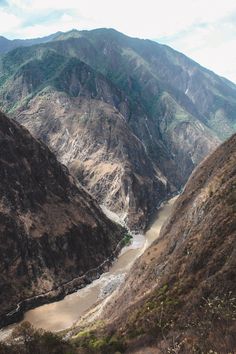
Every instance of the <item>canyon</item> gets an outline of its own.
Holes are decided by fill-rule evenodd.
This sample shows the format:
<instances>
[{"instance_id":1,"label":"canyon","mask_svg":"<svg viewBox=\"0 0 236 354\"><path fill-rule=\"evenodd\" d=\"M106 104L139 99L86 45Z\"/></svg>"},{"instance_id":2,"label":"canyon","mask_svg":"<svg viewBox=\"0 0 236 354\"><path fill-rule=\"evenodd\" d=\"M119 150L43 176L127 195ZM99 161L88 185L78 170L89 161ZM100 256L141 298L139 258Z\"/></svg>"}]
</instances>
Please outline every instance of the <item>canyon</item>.
<instances>
[{"instance_id":1,"label":"canyon","mask_svg":"<svg viewBox=\"0 0 236 354\"><path fill-rule=\"evenodd\" d=\"M236 130L236 85L206 69L177 51L153 41L129 37L115 30L102 28L98 30L59 32L43 38L10 41L0 36L0 106L4 113L0 113L0 250L1 254L0 265L0 326L21 320L23 315L37 327L43 326L47 330L64 330L57 336L35 329L25 322L19 327L18 338L30 332L31 352L22 343L10 342L6 346L0 343L0 349L4 354L36 352L33 346L48 345L46 338L52 338L59 353L97 354L120 353L233 353L236 347L235 334L235 241L236 135L232 135ZM78 301L80 294L88 295L88 299ZM134 236L129 247L124 247L130 239L130 233ZM173 206L171 197L180 194ZM63 310L70 308L69 312L63 316ZM50 311L57 308L58 315Z\"/></svg>"}]
</instances>

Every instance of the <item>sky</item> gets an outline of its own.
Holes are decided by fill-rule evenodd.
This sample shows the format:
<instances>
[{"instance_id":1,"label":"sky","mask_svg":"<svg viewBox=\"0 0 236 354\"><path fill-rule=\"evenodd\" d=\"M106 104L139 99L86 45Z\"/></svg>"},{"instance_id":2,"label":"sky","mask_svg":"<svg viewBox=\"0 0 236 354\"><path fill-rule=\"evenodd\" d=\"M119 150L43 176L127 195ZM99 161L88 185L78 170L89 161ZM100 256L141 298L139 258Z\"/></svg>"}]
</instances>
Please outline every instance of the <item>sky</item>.
<instances>
[{"instance_id":1,"label":"sky","mask_svg":"<svg viewBox=\"0 0 236 354\"><path fill-rule=\"evenodd\" d=\"M190 57L206 67L236 83L236 0L114 0L0 0L0 34L10 39L19 38L31 38L44 36L60 31L67 31L75 28L79 30L105 27L114 28L130 36L155 40L161 43L166 44Z\"/></svg>"}]
</instances>

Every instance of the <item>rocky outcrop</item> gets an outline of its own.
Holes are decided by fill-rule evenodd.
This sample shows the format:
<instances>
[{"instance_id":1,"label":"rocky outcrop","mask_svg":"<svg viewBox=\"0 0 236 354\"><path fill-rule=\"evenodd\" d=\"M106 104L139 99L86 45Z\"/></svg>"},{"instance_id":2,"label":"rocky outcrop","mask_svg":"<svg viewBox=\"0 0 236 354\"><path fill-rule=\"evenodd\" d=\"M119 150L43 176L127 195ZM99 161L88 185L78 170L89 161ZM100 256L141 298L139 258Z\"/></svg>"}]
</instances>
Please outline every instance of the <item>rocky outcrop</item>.
<instances>
[{"instance_id":1,"label":"rocky outcrop","mask_svg":"<svg viewBox=\"0 0 236 354\"><path fill-rule=\"evenodd\" d=\"M127 352L140 353L171 351L178 347L183 353L191 353L197 350L204 352L213 351L223 353L234 352L236 347L235 336L235 297L236 293L235 280L236 273L235 254L236 221L235 217L236 199L236 171L235 167L236 157L236 134L222 145L195 170L184 190L175 203L172 214L162 229L160 237L136 262L126 280L126 284L112 300L103 313L102 319L110 322L105 331L98 332L100 336L111 335L123 338L123 343L129 348Z\"/></svg>"},{"instance_id":2,"label":"rocky outcrop","mask_svg":"<svg viewBox=\"0 0 236 354\"><path fill-rule=\"evenodd\" d=\"M52 152L43 144L33 138L27 130L0 113L0 250L1 255L0 264L0 301L1 305L0 316L0 325L6 324L15 319L27 308L61 297L77 288L85 285L104 271L120 249L118 245L124 236L124 229L107 218L94 200L78 183L68 172L67 168L59 163Z\"/></svg>"}]
</instances>

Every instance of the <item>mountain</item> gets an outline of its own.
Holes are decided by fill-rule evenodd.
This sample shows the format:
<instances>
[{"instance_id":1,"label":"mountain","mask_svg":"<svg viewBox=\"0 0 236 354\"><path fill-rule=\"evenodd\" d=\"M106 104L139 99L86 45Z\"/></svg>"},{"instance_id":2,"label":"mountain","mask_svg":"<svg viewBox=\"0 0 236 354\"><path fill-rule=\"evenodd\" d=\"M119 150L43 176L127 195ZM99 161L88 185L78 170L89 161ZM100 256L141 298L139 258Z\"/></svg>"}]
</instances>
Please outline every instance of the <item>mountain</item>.
<instances>
[{"instance_id":1,"label":"mountain","mask_svg":"<svg viewBox=\"0 0 236 354\"><path fill-rule=\"evenodd\" d=\"M118 344L121 352L134 353L234 353L236 349L235 331L236 327L235 317L236 301L236 245L235 241L236 235L236 134L223 144L198 167L189 180L183 192L176 201L171 215L162 229L160 238L155 241L135 263L126 279L125 284L110 301L96 322L79 332L74 332L73 339L78 346L90 348L91 352L116 353ZM96 345L99 350L95 351Z\"/></svg>"},{"instance_id":2,"label":"mountain","mask_svg":"<svg viewBox=\"0 0 236 354\"><path fill-rule=\"evenodd\" d=\"M128 37L112 29L99 29L91 31L83 31L79 32L74 30L65 34L60 34L54 39L63 41L54 43L55 47L61 47L61 53L66 50L70 49L74 46L74 54L88 64L112 78L118 86L131 94L131 89L133 95L142 100L143 102L152 113L156 114L159 95L165 91L175 98L180 105L189 113L199 119L214 131L221 138L226 138L232 135L232 129L235 129L235 108L236 100L235 95L236 85L206 69L184 55L168 47L149 40L142 40ZM64 46L63 38L71 40L71 45ZM93 55L87 54L93 49ZM181 119L181 117L175 116L175 119ZM130 79L133 85L128 84Z\"/></svg>"},{"instance_id":3,"label":"mountain","mask_svg":"<svg viewBox=\"0 0 236 354\"><path fill-rule=\"evenodd\" d=\"M67 168L59 163L52 152L42 143L34 139L27 130L0 113L0 228L0 272L0 325L4 325L19 318L23 311L37 305L60 298L78 288L87 284L105 270L120 249L125 230L108 219L93 199L75 180L68 172Z\"/></svg>"},{"instance_id":4,"label":"mountain","mask_svg":"<svg viewBox=\"0 0 236 354\"><path fill-rule=\"evenodd\" d=\"M166 46L147 40L142 40L128 37L112 29L99 29L91 31L73 31L55 36L52 41L30 47L18 48L5 54L0 60L0 101L3 110L27 127L36 138L40 138L55 152L57 156L102 205L120 214L131 228L144 229L152 213L160 203L170 195L183 187L195 166L218 146L220 142L230 136L236 130L236 85L216 75L183 55Z\"/></svg>"},{"instance_id":5,"label":"mountain","mask_svg":"<svg viewBox=\"0 0 236 354\"><path fill-rule=\"evenodd\" d=\"M41 38L27 39L21 40L23 39L18 39L10 40L2 36L0 36L0 55L4 54L16 48L20 47L29 46L37 44L44 43L51 41L55 38L59 36L61 33L62 32L57 32L57 33L47 36Z\"/></svg>"}]
</instances>

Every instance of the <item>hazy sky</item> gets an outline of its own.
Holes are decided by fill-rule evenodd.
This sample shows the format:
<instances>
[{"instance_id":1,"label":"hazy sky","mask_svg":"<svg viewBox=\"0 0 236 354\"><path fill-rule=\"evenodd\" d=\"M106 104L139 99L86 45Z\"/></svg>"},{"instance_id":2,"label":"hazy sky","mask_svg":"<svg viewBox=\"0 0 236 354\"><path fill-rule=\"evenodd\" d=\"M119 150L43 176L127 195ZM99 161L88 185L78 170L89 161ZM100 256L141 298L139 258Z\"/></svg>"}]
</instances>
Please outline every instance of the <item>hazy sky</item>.
<instances>
[{"instance_id":1,"label":"hazy sky","mask_svg":"<svg viewBox=\"0 0 236 354\"><path fill-rule=\"evenodd\" d=\"M89 29L103 27L111 27L131 36L153 39L166 44L184 53L203 65L219 74L224 76L236 83L236 0L121 0L117 1L111 0L0 0L0 34L9 38L29 38L47 35L59 31L66 31L73 28L80 29Z\"/></svg>"}]
</instances>

